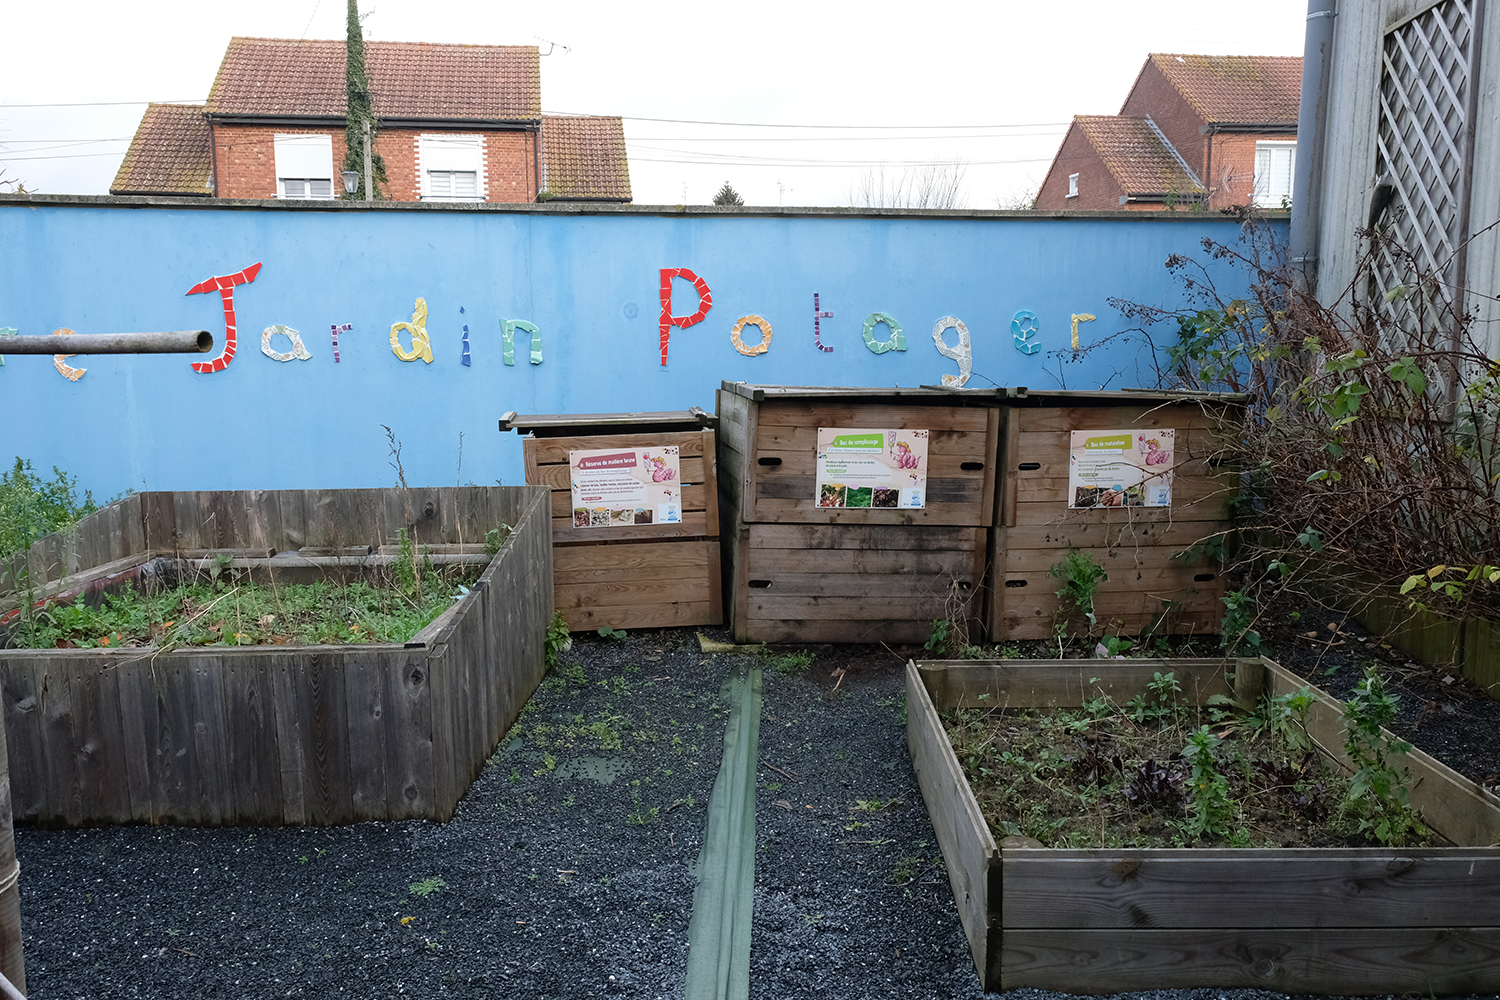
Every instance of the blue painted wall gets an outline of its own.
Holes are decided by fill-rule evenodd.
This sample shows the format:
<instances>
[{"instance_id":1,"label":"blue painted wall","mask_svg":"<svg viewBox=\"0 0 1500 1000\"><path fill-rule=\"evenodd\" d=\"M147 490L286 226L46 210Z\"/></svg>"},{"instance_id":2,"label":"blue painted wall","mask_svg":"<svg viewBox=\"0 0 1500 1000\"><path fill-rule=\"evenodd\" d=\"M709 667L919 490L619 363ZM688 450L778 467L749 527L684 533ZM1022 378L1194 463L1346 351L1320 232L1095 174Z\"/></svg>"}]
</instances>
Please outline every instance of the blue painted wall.
<instances>
[{"instance_id":1,"label":"blue painted wall","mask_svg":"<svg viewBox=\"0 0 1500 1000\"><path fill-rule=\"evenodd\" d=\"M382 423L398 435L409 482L432 485L523 481L519 438L496 429L499 414L712 408L721 379L787 384L921 386L958 371L932 344L936 320L955 315L971 330L975 388L990 384L1081 389L1151 385L1151 368L1138 340L1119 340L1075 362L1068 351L1072 313L1096 314L1080 331L1085 346L1132 326L1107 300L1117 297L1169 307L1185 304L1184 293L1162 264L1169 253L1199 254L1200 239L1238 240L1235 222L1182 214L1168 219L838 217L819 214L700 216L627 212L218 209L0 202L0 324L30 335L65 327L83 333L204 328L223 338L222 308L217 294L184 295L197 282L262 262L258 279L235 290L240 350L226 371L202 376L188 366L200 356L75 357L88 375L69 383L46 357L9 356L0 372L1 457L25 455L41 470L60 465L101 496L133 489L325 488L386 486L394 482ZM714 304L703 323L672 331L668 365L658 364L658 270L690 267L711 286ZM400 362L389 347L390 326L411 317L418 296L427 301L434 363ZM299 329L313 358L281 364L260 353L260 330L275 323ZM908 350L876 355L863 345L862 321L879 310L904 326ZM774 326L770 351L754 358L737 353L728 334L739 316L754 313ZM528 364L529 340L518 332L514 367L502 364L500 320L526 319L542 329L544 363ZM1010 318L1024 308L1039 316L1041 352L1027 357L1014 349ZM833 317L822 321L823 354L813 343L813 292ZM692 313L697 293L679 279L674 312ZM334 364L328 331L333 323L354 324L340 339L342 363ZM464 323L470 330L472 366L459 363Z\"/></svg>"}]
</instances>

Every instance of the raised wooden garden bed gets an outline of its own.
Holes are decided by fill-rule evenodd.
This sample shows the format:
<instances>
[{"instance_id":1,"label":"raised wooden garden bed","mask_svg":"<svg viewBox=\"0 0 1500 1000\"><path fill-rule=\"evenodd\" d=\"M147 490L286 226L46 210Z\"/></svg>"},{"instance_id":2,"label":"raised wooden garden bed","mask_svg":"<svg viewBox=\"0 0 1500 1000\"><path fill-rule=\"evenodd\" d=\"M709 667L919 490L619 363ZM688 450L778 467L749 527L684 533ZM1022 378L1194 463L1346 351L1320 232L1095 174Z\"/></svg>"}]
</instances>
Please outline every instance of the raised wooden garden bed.
<instances>
[{"instance_id":1,"label":"raised wooden garden bed","mask_svg":"<svg viewBox=\"0 0 1500 1000\"><path fill-rule=\"evenodd\" d=\"M1052 636L1060 582L1049 573L1070 546L1087 553L1105 568L1109 578L1099 583L1095 596L1096 616L1102 627L1117 621L1116 630L1124 634L1217 632L1223 612L1224 583L1218 560L1203 554L1188 560L1177 556L1216 536L1222 545L1229 529L1228 502L1239 490L1238 473L1217 463L1220 435L1240 419L1246 397L1222 394L1193 395L1136 391L1032 393L1009 389L1003 401L1007 417L999 473L1000 513L991 541L987 626L991 639L1042 639ZM1070 432L1123 429L1149 436L1161 430L1175 432L1170 506L1069 508Z\"/></svg>"},{"instance_id":2,"label":"raised wooden garden bed","mask_svg":"<svg viewBox=\"0 0 1500 1000\"><path fill-rule=\"evenodd\" d=\"M0 649L0 679L15 818L53 826L137 822L203 825L260 824L322 825L409 818L445 820L544 675L544 633L553 613L549 494L535 486L396 490L171 492L137 493L34 545L28 558L35 593L52 598L123 584L157 567L229 555L229 565L264 579L299 582L325 575L343 578L390 566L400 528L437 552L430 558L488 563L470 592L404 645L357 645L29 650ZM486 532L503 524L514 528L492 560L483 553Z\"/></svg>"},{"instance_id":3,"label":"raised wooden garden bed","mask_svg":"<svg viewBox=\"0 0 1500 1000\"><path fill-rule=\"evenodd\" d=\"M1411 800L1429 826L1458 846L1420 849L1181 849L1060 850L1002 846L993 838L948 741L937 709L957 707L1071 707L1104 693L1120 704L1144 692L1156 671L1175 671L1188 701L1200 705L1218 693L1248 704L1263 691L1273 696L1302 688L1305 682L1267 659L1233 660L1011 661L911 663L907 669L908 741L919 783L938 837L977 970L987 991L1030 987L1084 994L1160 988L1220 987L1331 994L1488 992L1500 988L1500 848L1500 801L1419 750L1405 756L1412 776ZM1342 705L1320 690L1308 720L1308 730L1321 751L1342 762Z\"/></svg>"},{"instance_id":4,"label":"raised wooden garden bed","mask_svg":"<svg viewBox=\"0 0 1500 1000\"><path fill-rule=\"evenodd\" d=\"M526 482L551 489L551 531L554 550L555 606L572 630L721 624L723 617L714 417L697 408L678 412L503 416L499 429L524 433ZM570 452L609 449L654 451L664 448L676 449L680 463L681 521L583 527L574 522Z\"/></svg>"},{"instance_id":5,"label":"raised wooden garden bed","mask_svg":"<svg viewBox=\"0 0 1500 1000\"><path fill-rule=\"evenodd\" d=\"M726 596L736 641L921 642L931 634L933 619L964 617L979 621L989 527L994 521L996 456L999 445L1001 413L990 390L758 386L725 381L718 395L720 493L725 526ZM926 499L920 508L821 505L816 468L820 428L927 432Z\"/></svg>"}]
</instances>

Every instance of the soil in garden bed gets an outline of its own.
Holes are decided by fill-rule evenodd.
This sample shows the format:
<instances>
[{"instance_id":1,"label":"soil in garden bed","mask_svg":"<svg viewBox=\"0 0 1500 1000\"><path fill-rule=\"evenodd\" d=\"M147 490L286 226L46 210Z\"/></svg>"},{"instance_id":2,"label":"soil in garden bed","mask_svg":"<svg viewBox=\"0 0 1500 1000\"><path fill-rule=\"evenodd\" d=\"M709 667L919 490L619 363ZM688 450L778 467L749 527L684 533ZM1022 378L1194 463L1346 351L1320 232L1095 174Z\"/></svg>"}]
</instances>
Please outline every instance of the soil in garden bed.
<instances>
[{"instance_id":1,"label":"soil in garden bed","mask_svg":"<svg viewBox=\"0 0 1500 1000\"><path fill-rule=\"evenodd\" d=\"M93 605L82 596L69 603L56 602L16 621L2 637L7 648L87 648L341 644L403 643L418 633L459 598L483 571L480 566L455 566L423 574L420 587L380 579L279 585L228 579L180 584L149 596L133 583L97 599Z\"/></svg>"},{"instance_id":2,"label":"soil in garden bed","mask_svg":"<svg viewBox=\"0 0 1500 1000\"><path fill-rule=\"evenodd\" d=\"M1176 704L1166 689L1169 673L1160 692L1120 707L1103 698L1078 709L1001 710L957 709L941 713L951 744L995 838L1024 835L1052 848L1280 847L1366 847L1380 844L1363 830L1359 818L1340 809L1351 785L1347 776L1312 746L1293 718L1278 726L1264 718L1238 716L1224 708L1193 709ZM1420 845L1429 841L1418 834L1404 839Z\"/></svg>"}]
</instances>

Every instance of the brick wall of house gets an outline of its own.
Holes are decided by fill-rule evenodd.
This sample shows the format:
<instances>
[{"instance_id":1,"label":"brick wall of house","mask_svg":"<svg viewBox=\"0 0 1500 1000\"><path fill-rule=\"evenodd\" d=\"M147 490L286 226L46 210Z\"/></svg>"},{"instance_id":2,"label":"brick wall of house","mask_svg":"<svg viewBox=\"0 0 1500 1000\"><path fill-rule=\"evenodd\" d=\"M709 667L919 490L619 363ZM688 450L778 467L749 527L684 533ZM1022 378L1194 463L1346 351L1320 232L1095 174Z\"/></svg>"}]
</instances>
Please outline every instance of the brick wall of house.
<instances>
[{"instance_id":1,"label":"brick wall of house","mask_svg":"<svg viewBox=\"0 0 1500 1000\"><path fill-rule=\"evenodd\" d=\"M1119 199L1124 192L1079 127L1075 124L1070 126L1059 152L1037 194L1036 209L1051 210L1120 210ZM1079 173L1077 197L1067 197L1069 187L1068 180L1071 173Z\"/></svg>"},{"instance_id":2,"label":"brick wall of house","mask_svg":"<svg viewBox=\"0 0 1500 1000\"><path fill-rule=\"evenodd\" d=\"M1180 93L1152 62L1148 60L1119 113L1125 116L1150 117L1199 178L1204 179L1206 152L1205 137L1198 132L1205 122Z\"/></svg>"},{"instance_id":3,"label":"brick wall of house","mask_svg":"<svg viewBox=\"0 0 1500 1000\"><path fill-rule=\"evenodd\" d=\"M335 193L341 191L340 171L345 151L344 128L305 128L215 123L214 130L215 162L219 198L272 199L277 197L274 142L275 134L331 134ZM536 199L535 132L508 131L486 133L484 199L491 202L531 202ZM376 135L376 150L385 162L387 177L386 196L393 200L420 201L421 191L417 170L419 130L387 129Z\"/></svg>"}]
</instances>

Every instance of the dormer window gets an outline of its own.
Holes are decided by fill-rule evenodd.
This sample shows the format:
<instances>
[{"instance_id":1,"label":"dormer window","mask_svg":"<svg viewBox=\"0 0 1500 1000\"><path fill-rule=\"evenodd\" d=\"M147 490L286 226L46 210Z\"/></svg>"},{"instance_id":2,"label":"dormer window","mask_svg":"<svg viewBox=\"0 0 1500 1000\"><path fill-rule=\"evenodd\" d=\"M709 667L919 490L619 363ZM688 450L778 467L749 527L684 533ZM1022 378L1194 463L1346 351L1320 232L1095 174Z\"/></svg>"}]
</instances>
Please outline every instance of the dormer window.
<instances>
[{"instance_id":1,"label":"dormer window","mask_svg":"<svg viewBox=\"0 0 1500 1000\"><path fill-rule=\"evenodd\" d=\"M1078 185L1079 173L1074 173L1069 175L1068 180L1068 190L1067 197L1071 198L1078 197L1079 193Z\"/></svg>"}]
</instances>

